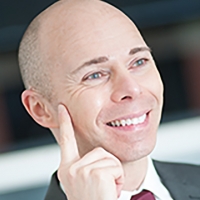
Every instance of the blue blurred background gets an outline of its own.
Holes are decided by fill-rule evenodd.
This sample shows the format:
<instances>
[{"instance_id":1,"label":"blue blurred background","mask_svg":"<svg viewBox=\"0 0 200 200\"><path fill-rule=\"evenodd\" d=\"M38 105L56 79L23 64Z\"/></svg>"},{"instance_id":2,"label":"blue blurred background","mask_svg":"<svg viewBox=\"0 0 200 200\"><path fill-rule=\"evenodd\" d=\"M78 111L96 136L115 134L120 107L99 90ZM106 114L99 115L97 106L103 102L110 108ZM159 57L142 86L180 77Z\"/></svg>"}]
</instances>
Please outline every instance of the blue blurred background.
<instances>
[{"instance_id":1,"label":"blue blurred background","mask_svg":"<svg viewBox=\"0 0 200 200\"><path fill-rule=\"evenodd\" d=\"M200 121L200 18L200 0L109 0L108 2L116 6L126 13L138 26L147 42L153 51L156 62L163 79L165 87L165 99L162 122L159 131L158 144L152 155L155 159L168 160L200 164L200 149L199 145ZM21 104L20 95L24 88L20 77L17 60L17 51L20 40L27 26L34 17L48 6L57 1L53 0L0 0L0 200L22 200L43 199L51 174L57 167L59 163L59 150L50 131L37 125L28 115ZM175 141L182 139L178 146ZM167 145L167 141L172 141L171 146Z\"/></svg>"}]
</instances>

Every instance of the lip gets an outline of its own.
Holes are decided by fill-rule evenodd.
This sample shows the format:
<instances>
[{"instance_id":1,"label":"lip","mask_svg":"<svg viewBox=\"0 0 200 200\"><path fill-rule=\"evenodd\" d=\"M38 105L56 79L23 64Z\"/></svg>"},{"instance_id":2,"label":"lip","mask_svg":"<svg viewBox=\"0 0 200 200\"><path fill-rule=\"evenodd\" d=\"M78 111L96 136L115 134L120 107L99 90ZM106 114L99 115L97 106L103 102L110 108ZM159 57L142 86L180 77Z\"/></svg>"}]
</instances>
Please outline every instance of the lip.
<instances>
[{"instance_id":1,"label":"lip","mask_svg":"<svg viewBox=\"0 0 200 200\"><path fill-rule=\"evenodd\" d=\"M111 126L107 124L111 122L111 121L107 123L106 124L107 127L115 130L130 131L135 131L140 129L144 129L147 125L149 120L150 112L152 111L145 111L147 112L142 112L138 114L129 115L122 117L115 119L117 120L111 120L114 121L125 119L129 119L141 117L142 115L146 114L146 118L145 121L136 125L133 124L124 126Z\"/></svg>"}]
</instances>

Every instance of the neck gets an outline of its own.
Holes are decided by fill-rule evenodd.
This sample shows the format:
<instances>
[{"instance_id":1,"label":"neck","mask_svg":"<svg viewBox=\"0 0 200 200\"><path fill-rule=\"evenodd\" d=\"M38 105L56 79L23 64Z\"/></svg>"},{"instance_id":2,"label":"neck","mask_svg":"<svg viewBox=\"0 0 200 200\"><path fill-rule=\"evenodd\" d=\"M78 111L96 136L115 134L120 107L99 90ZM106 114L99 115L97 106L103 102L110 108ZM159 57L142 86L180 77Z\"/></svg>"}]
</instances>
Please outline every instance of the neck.
<instances>
[{"instance_id":1,"label":"neck","mask_svg":"<svg viewBox=\"0 0 200 200\"><path fill-rule=\"evenodd\" d=\"M139 188L142 183L143 182L147 172L148 162L148 161L147 157L145 157L141 159L136 161L130 162L122 163L124 171L125 177L125 181L124 185L122 189L128 191L133 191Z\"/></svg>"}]
</instances>

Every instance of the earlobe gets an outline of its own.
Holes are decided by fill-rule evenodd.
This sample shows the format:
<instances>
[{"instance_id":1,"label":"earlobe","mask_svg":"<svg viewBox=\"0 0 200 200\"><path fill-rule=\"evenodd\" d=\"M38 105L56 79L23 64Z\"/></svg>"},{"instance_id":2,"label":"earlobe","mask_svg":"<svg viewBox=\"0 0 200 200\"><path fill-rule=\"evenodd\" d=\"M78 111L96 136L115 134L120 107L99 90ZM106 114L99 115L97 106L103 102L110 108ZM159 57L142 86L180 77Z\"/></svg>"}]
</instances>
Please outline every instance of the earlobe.
<instances>
[{"instance_id":1,"label":"earlobe","mask_svg":"<svg viewBox=\"0 0 200 200\"><path fill-rule=\"evenodd\" d=\"M54 112L51 105L50 104L46 99L36 92L32 90L28 90L28 89L24 91L23 92L21 96L23 105L31 117L39 124L44 127L49 128L55 128L58 126L57 123Z\"/></svg>"}]
</instances>

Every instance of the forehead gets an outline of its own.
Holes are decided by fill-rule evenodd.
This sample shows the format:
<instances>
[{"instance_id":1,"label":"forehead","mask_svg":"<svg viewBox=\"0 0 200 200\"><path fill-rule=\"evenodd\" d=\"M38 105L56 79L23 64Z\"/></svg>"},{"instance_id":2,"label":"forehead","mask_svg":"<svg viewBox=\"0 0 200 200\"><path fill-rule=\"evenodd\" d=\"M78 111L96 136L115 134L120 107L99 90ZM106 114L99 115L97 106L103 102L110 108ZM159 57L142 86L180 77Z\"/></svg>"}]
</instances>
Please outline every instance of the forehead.
<instances>
[{"instance_id":1,"label":"forehead","mask_svg":"<svg viewBox=\"0 0 200 200\"><path fill-rule=\"evenodd\" d=\"M45 34L49 36L49 38L46 45L49 52L54 59L62 64L65 63L70 68L76 67L86 60L101 56L114 56L129 52L128 51L133 48L142 46L146 46L146 45L135 25L123 14L120 11L111 9L111 12L104 12L103 14L94 10L94 12L87 12L82 8L77 8L75 12L70 12L61 19L54 26L52 25L50 30Z\"/></svg>"},{"instance_id":2,"label":"forehead","mask_svg":"<svg viewBox=\"0 0 200 200\"><path fill-rule=\"evenodd\" d=\"M146 45L144 41L137 31L129 29L123 29L115 30L115 28L109 29L105 29L99 30L92 30L85 34L85 38L78 38L72 42L68 45L69 51L67 47L63 49L63 51L61 55L61 59L64 63L66 60L68 64L69 62L69 66L70 72L74 67L78 67L88 60L99 57L104 57L105 56L109 58L113 58L117 59L129 55L130 50L136 48L145 47Z\"/></svg>"}]
</instances>

